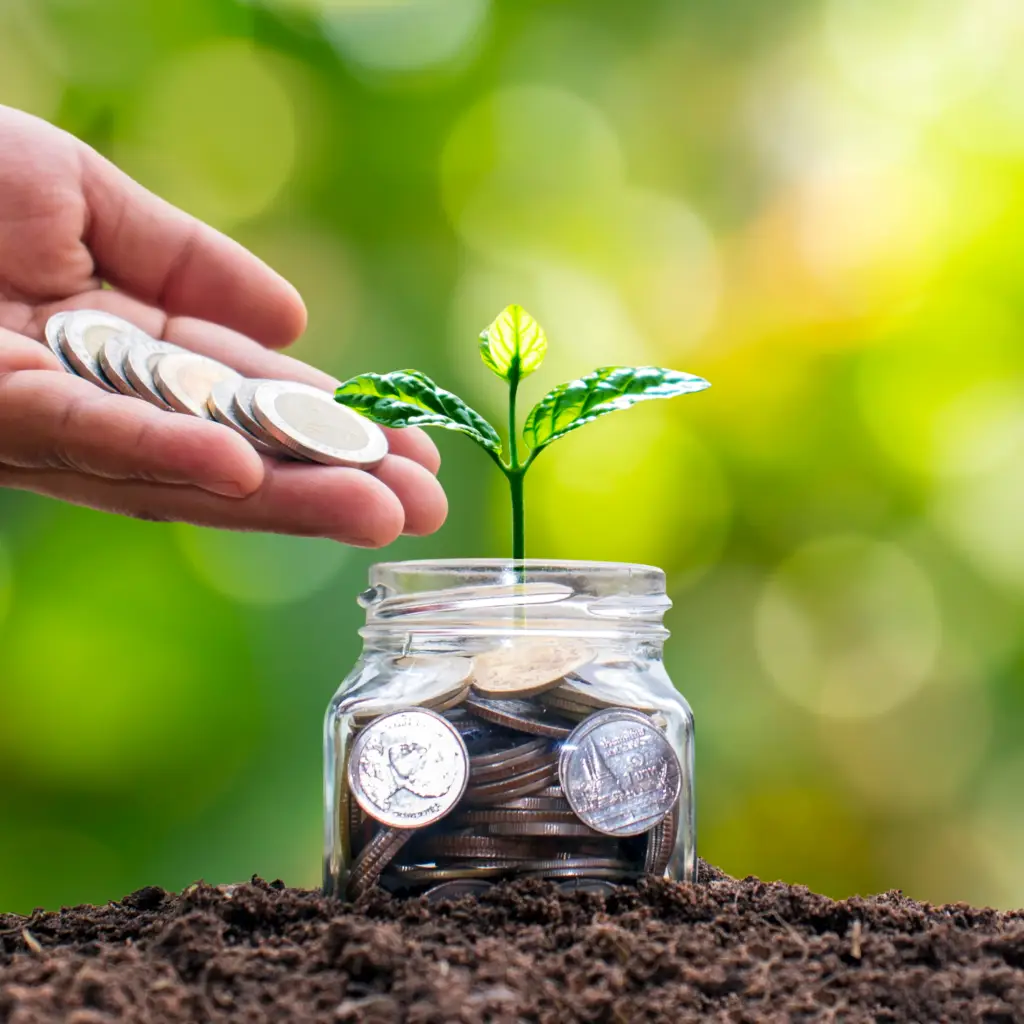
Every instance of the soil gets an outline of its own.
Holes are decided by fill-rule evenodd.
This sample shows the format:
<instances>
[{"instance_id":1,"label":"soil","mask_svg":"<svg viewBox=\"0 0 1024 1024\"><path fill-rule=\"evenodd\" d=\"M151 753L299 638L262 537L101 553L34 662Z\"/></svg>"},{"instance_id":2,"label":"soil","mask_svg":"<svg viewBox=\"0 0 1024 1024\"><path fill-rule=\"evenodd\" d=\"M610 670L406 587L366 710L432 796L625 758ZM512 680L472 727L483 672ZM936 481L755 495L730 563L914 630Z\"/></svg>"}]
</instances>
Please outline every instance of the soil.
<instances>
[{"instance_id":1,"label":"soil","mask_svg":"<svg viewBox=\"0 0 1024 1024\"><path fill-rule=\"evenodd\" d=\"M178 896L150 887L104 907L82 907L21 917L0 914L0 1020L3 1024L140 1022L265 1021L399 1022L508 1022L859 1021L953 1021L1024 1022L1024 911L1003 913L960 905L933 907L906 899L897 892L836 902L798 886L731 879L704 866L704 881L691 886L651 880L606 897L584 892L560 894L553 883L533 880L502 884L481 896L430 905L423 899L396 899L376 890L353 906L257 879L239 886L194 885Z\"/></svg>"}]
</instances>

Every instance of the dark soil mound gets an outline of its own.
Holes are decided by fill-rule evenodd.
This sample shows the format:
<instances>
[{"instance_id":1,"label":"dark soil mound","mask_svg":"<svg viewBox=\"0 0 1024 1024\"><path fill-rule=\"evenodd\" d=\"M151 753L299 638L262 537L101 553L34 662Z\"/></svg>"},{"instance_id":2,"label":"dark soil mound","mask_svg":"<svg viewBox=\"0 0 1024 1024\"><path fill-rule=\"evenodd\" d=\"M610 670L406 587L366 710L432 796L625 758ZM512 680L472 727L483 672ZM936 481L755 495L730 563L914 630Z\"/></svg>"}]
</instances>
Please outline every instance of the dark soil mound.
<instances>
[{"instance_id":1,"label":"dark soil mound","mask_svg":"<svg viewBox=\"0 0 1024 1024\"><path fill-rule=\"evenodd\" d=\"M604 897L582 892L560 895L551 882L527 881L500 885L484 895L434 905L373 893L354 906L327 901L318 894L260 882L236 886L194 886L178 897L151 887L103 908L83 907L24 918L0 914L0 1023L15 1024L60 1020L73 1024L130 1021L508 1022L773 1021L1024 1021L1024 913L921 905L895 894L836 902L799 887L729 879L710 871L708 884L689 885L649 882Z\"/></svg>"}]
</instances>

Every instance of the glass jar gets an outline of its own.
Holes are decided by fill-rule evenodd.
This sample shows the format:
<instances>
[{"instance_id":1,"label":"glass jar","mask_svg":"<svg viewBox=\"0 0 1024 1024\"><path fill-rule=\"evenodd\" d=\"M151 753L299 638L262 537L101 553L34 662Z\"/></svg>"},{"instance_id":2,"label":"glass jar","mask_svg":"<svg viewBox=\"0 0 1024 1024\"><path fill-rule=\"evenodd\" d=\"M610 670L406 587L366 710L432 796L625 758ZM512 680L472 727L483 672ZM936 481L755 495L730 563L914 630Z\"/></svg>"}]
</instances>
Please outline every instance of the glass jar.
<instances>
[{"instance_id":1,"label":"glass jar","mask_svg":"<svg viewBox=\"0 0 1024 1024\"><path fill-rule=\"evenodd\" d=\"M456 894L483 889L499 878L527 876L555 879L565 886L601 889L648 874L692 881L696 867L692 712L663 669L664 614L669 607L663 571L649 566L612 563L480 560L379 563L370 572L370 588L358 597L366 612L363 653L329 704L325 725L325 892L354 898L378 883L394 892Z\"/></svg>"}]
</instances>

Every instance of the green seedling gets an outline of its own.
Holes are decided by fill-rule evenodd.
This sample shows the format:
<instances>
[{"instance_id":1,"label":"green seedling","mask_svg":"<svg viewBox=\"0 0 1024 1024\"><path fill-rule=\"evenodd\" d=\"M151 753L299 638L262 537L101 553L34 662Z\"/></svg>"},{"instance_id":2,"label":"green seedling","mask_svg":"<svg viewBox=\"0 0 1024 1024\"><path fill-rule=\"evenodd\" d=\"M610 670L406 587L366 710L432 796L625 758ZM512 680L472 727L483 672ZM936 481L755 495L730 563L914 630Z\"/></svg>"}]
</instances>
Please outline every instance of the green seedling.
<instances>
[{"instance_id":1,"label":"green seedling","mask_svg":"<svg viewBox=\"0 0 1024 1024\"><path fill-rule=\"evenodd\" d=\"M521 453L518 439L516 399L520 381L540 367L547 350L547 337L537 321L519 305L508 306L480 335L480 353L485 364L509 386L508 461L502 460L503 446L498 433L490 423L454 394L439 387L430 378L415 370L359 374L337 388L335 400L388 427L437 427L462 432L478 443L501 470L509 482L512 507L513 559L521 562L525 557L524 477L539 454L553 442L604 415L651 399L668 398L708 388L709 382L698 376L659 367L604 367L552 389L528 414L521 433L527 450Z\"/></svg>"}]
</instances>

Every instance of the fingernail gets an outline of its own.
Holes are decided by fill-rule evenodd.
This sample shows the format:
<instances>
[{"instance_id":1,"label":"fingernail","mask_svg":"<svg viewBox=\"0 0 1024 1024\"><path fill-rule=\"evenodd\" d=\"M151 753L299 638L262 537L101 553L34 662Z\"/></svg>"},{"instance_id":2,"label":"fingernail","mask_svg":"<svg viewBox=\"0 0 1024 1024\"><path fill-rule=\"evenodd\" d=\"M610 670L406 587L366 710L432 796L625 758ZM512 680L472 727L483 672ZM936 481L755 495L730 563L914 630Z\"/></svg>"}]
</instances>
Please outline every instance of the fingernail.
<instances>
[{"instance_id":1,"label":"fingernail","mask_svg":"<svg viewBox=\"0 0 1024 1024\"><path fill-rule=\"evenodd\" d=\"M240 484L236 481L216 481L203 484L203 488L218 495L233 498L241 498L246 496L249 492Z\"/></svg>"}]
</instances>

